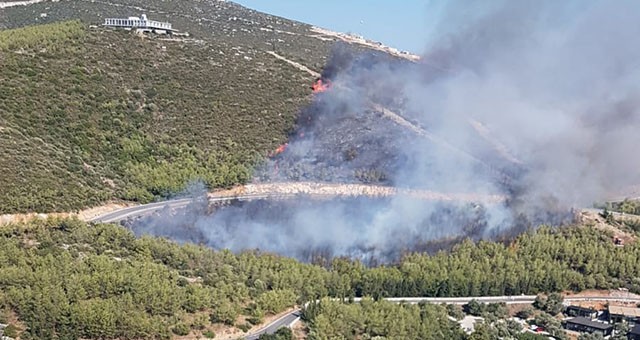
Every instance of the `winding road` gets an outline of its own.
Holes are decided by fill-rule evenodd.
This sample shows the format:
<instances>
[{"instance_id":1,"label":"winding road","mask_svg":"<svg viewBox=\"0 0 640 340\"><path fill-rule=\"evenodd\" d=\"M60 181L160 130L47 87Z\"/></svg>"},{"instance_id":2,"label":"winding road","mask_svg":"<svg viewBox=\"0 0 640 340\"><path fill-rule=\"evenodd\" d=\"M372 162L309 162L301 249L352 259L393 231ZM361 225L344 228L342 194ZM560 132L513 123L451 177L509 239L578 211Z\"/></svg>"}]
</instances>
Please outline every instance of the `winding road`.
<instances>
[{"instance_id":1,"label":"winding road","mask_svg":"<svg viewBox=\"0 0 640 340\"><path fill-rule=\"evenodd\" d=\"M212 193L208 194L208 202L219 202L235 200L276 199L288 199L301 195L317 198L352 197L367 197L376 198L402 196L427 201L453 201L474 202L490 204L502 203L507 197L501 195L491 195L460 193L444 193L427 190L403 189L385 186L353 184L320 183L314 182L285 182L281 183L250 184L241 188L234 194L220 194ZM116 223L130 218L143 216L167 208L173 209L186 207L197 198L182 198L177 199L128 207L107 213L88 219L88 222L105 223Z\"/></svg>"},{"instance_id":2,"label":"winding road","mask_svg":"<svg viewBox=\"0 0 640 340\"><path fill-rule=\"evenodd\" d=\"M184 207L194 200L188 198L180 199L168 201L147 204L125 208L121 209L98 216L90 219L89 222L104 223L112 223L121 221L131 217L136 217L162 209L166 207L177 208Z\"/></svg>"}]
</instances>

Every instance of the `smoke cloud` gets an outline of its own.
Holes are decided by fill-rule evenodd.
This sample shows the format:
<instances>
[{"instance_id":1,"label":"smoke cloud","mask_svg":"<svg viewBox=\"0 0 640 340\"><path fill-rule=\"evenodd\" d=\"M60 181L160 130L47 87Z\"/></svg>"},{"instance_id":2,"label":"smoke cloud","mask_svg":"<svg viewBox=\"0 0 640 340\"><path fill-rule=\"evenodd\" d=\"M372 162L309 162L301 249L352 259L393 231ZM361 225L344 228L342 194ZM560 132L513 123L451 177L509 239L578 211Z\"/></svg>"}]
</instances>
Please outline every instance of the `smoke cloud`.
<instances>
[{"instance_id":1,"label":"smoke cloud","mask_svg":"<svg viewBox=\"0 0 640 340\"><path fill-rule=\"evenodd\" d=\"M285 182L304 180L335 182L362 182L441 191L445 193L507 194L510 198L503 204L425 202L408 198L276 201L252 201L215 208L214 213L196 209L168 219L163 215L136 222L133 229L238 251L257 248L307 260L315 253L390 260L407 250L420 250L437 240L454 240L464 237L479 239L514 233L540 223L564 223L570 216L570 207L584 207L640 183L640 159L633 151L640 139L636 129L640 124L640 3L633 1L534 1L450 2L430 12L432 25L421 62L413 63L374 53L356 54L347 46L337 46L322 75L332 83L331 90L317 95L313 104L301 112L296 131L292 134L288 148L257 172L256 181Z\"/></svg>"}]
</instances>

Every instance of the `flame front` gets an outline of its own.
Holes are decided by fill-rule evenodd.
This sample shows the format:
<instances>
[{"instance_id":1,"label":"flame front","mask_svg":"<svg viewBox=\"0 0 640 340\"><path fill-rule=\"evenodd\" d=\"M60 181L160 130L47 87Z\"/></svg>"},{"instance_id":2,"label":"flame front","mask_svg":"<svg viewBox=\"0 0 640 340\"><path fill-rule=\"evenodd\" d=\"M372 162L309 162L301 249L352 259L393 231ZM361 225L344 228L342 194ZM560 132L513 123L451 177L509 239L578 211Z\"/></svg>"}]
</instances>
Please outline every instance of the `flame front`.
<instances>
[{"instance_id":1,"label":"flame front","mask_svg":"<svg viewBox=\"0 0 640 340\"><path fill-rule=\"evenodd\" d=\"M275 156L280 154L284 152L287 148L288 147L288 143L285 143L281 145L275 150L271 153L270 157L275 157Z\"/></svg>"},{"instance_id":2,"label":"flame front","mask_svg":"<svg viewBox=\"0 0 640 340\"><path fill-rule=\"evenodd\" d=\"M312 86L313 93L319 93L327 91L330 87L331 85L330 81L324 81L320 78L316 80Z\"/></svg>"}]
</instances>

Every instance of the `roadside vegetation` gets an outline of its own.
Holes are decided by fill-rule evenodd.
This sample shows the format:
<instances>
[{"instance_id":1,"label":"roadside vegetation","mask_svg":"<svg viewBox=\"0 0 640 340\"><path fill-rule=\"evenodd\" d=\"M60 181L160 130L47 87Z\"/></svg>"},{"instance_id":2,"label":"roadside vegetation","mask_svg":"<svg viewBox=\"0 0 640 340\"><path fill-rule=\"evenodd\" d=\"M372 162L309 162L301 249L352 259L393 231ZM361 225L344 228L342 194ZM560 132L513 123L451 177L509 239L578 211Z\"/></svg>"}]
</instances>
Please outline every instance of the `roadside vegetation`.
<instances>
[{"instance_id":1,"label":"roadside vegetation","mask_svg":"<svg viewBox=\"0 0 640 340\"><path fill-rule=\"evenodd\" d=\"M640 291L640 250L636 244L615 247L610 236L592 228L542 229L522 235L510 244L487 242L461 244L448 253L407 255L399 264L370 268L356 261L340 258L332 259L323 266L301 263L288 258L253 251L237 254L189 244L181 245L162 239L149 237L137 238L127 229L114 225L89 225L74 219L49 219L5 226L0 232L0 323L8 323L23 339L78 338L128 339L139 338L165 338L187 334L206 336L231 327L245 331L264 321L266 316L282 312L293 306L328 297L343 298L345 302L323 300L304 313L313 339L354 338L365 335L394 337L414 331L428 338L457 338L459 330L446 319L447 314L460 318L460 311L438 306L402 306L373 301L383 297L513 295L576 290L627 287L636 292ZM483 316L488 320L498 320L506 313L503 305L479 306L470 302L467 312ZM556 294L535 304L544 312L555 313L559 302ZM349 298L358 296L372 297L363 304L348 304ZM540 319L550 325L552 320Z\"/></svg>"},{"instance_id":2,"label":"roadside vegetation","mask_svg":"<svg viewBox=\"0 0 640 340\"><path fill-rule=\"evenodd\" d=\"M117 199L147 202L179 193L188 183L198 180L204 182L208 188L221 188L247 182L253 167L284 140L298 110L308 99L310 79L260 50L240 51L226 44L212 44L202 41L169 41L154 37L140 37L131 33L88 28L78 20L0 31L0 166L0 213L71 211Z\"/></svg>"},{"instance_id":3,"label":"roadside vegetation","mask_svg":"<svg viewBox=\"0 0 640 340\"><path fill-rule=\"evenodd\" d=\"M611 211L623 213L628 214L640 215L640 200L625 199L625 200L618 202L609 202L604 204L603 208Z\"/></svg>"}]
</instances>

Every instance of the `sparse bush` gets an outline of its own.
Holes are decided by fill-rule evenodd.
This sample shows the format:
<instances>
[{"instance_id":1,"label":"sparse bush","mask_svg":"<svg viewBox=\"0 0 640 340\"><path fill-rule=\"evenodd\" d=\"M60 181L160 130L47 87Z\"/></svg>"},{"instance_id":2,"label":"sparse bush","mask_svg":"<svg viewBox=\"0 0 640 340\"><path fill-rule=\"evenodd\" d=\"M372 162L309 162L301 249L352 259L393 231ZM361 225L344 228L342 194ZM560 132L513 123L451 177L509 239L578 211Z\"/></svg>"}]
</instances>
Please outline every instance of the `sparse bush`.
<instances>
[{"instance_id":1,"label":"sparse bush","mask_svg":"<svg viewBox=\"0 0 640 340\"><path fill-rule=\"evenodd\" d=\"M479 316L484 312L484 304L481 303L474 299L470 300L464 307L464 311L470 315Z\"/></svg>"},{"instance_id":2,"label":"sparse bush","mask_svg":"<svg viewBox=\"0 0 640 340\"><path fill-rule=\"evenodd\" d=\"M455 318L457 320L461 320L463 319L465 315L462 306L455 304L448 304L446 305L447 313L448 315Z\"/></svg>"},{"instance_id":3,"label":"sparse bush","mask_svg":"<svg viewBox=\"0 0 640 340\"><path fill-rule=\"evenodd\" d=\"M293 338L293 333L290 328L285 327L281 327L273 334L264 334L259 337L259 340L292 340Z\"/></svg>"},{"instance_id":4,"label":"sparse bush","mask_svg":"<svg viewBox=\"0 0 640 340\"><path fill-rule=\"evenodd\" d=\"M252 327L251 325L247 323L244 323L239 325L238 324L237 328L244 332L245 332L249 331Z\"/></svg>"},{"instance_id":5,"label":"sparse bush","mask_svg":"<svg viewBox=\"0 0 640 340\"><path fill-rule=\"evenodd\" d=\"M248 322L253 325L258 325L262 323L263 322L263 318L259 317L251 317L247 319L247 323Z\"/></svg>"},{"instance_id":6,"label":"sparse bush","mask_svg":"<svg viewBox=\"0 0 640 340\"><path fill-rule=\"evenodd\" d=\"M523 309L517 312L517 317L521 318L522 319L528 319L533 316L534 312L533 308L532 308L529 306L528 306Z\"/></svg>"},{"instance_id":7,"label":"sparse bush","mask_svg":"<svg viewBox=\"0 0 640 340\"><path fill-rule=\"evenodd\" d=\"M383 172L379 170L375 169L368 169L364 170L355 170L355 177L360 181L364 183L378 183L387 180L387 175Z\"/></svg>"},{"instance_id":8,"label":"sparse bush","mask_svg":"<svg viewBox=\"0 0 640 340\"><path fill-rule=\"evenodd\" d=\"M547 296L539 295L536 298L534 302L534 307L552 315L555 315L561 312L563 307L563 298L561 294L553 292Z\"/></svg>"},{"instance_id":9,"label":"sparse bush","mask_svg":"<svg viewBox=\"0 0 640 340\"><path fill-rule=\"evenodd\" d=\"M185 336L189 334L190 332L190 327L185 324L181 323L179 324L178 324L172 328L172 332L177 335L181 336Z\"/></svg>"},{"instance_id":10,"label":"sparse bush","mask_svg":"<svg viewBox=\"0 0 640 340\"><path fill-rule=\"evenodd\" d=\"M18 328L13 324L8 324L3 330L3 335L12 338L17 338L18 336Z\"/></svg>"}]
</instances>

